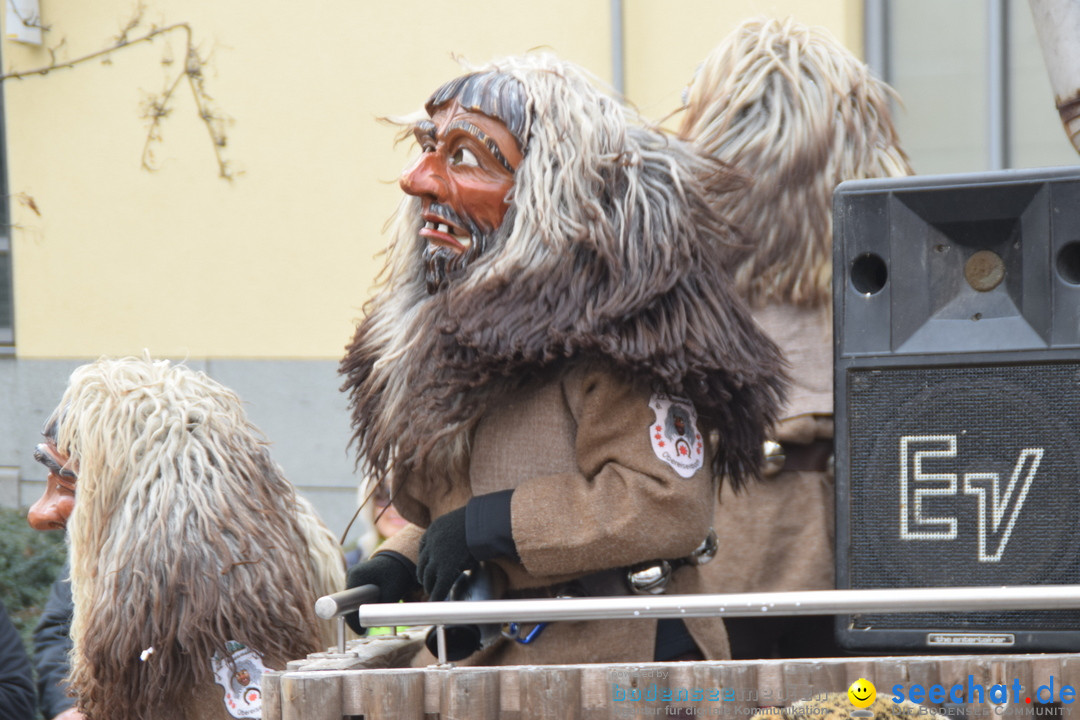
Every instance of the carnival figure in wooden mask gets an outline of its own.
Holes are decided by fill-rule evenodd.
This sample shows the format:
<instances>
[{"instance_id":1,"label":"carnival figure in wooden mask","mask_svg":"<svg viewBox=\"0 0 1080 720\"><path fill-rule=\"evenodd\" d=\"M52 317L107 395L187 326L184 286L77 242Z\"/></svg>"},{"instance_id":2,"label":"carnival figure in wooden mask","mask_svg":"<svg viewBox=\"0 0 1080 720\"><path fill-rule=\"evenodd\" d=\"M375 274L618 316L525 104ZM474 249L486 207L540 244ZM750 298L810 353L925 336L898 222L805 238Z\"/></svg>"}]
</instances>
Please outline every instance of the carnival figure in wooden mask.
<instances>
[{"instance_id":1,"label":"carnival figure in wooden mask","mask_svg":"<svg viewBox=\"0 0 1080 720\"><path fill-rule=\"evenodd\" d=\"M834 588L834 489L831 462L833 436L831 276L833 188L843 180L904 175L912 173L892 123L889 102L894 92L826 31L787 20L752 19L741 24L705 59L688 88L679 135L751 179L733 198L726 198L721 208L743 233L746 243L723 249L738 292L750 302L757 321L782 348L791 367L792 386L773 440L766 480L738 494L725 487L716 516L719 553L703 572L710 593L826 589ZM821 655L833 650L831 618L729 619L733 653L738 657Z\"/></svg>"},{"instance_id":2,"label":"carnival figure in wooden mask","mask_svg":"<svg viewBox=\"0 0 1080 720\"><path fill-rule=\"evenodd\" d=\"M466 570L501 573L508 597L628 594L628 576L644 567L666 568L667 592L694 592L699 588L698 549L708 539L717 481L724 474L737 484L758 472L765 429L772 422L783 384L778 354L723 279L719 248L735 239L718 209L736 181L721 164L648 126L597 88L583 70L547 55L506 59L448 82L428 99L425 117L409 127L421 147L418 159L402 174L401 187L410 196L395 216L385 278L360 324L341 366L353 409L356 451L366 476L389 484L394 505L410 524L349 573L349 586L376 583L384 603L419 595L442 600ZM688 621L568 622L523 629L518 641L501 638L463 660L483 664L642 661L688 656L722 658L728 653L722 622ZM425 651L415 662L434 662Z\"/></svg>"},{"instance_id":3,"label":"carnival figure in wooden mask","mask_svg":"<svg viewBox=\"0 0 1080 720\"><path fill-rule=\"evenodd\" d=\"M205 375L166 361L129 358L100 360L75 370L59 406L49 419L35 456L50 470L46 492L28 514L36 529L68 529L73 600L71 688L85 716L120 720L257 717L261 708L261 672L327 647L333 640L333 628L314 616L315 599L344 587L344 564L340 547L306 500L297 495L268 455L267 443L246 418L239 397Z\"/></svg>"}]
</instances>

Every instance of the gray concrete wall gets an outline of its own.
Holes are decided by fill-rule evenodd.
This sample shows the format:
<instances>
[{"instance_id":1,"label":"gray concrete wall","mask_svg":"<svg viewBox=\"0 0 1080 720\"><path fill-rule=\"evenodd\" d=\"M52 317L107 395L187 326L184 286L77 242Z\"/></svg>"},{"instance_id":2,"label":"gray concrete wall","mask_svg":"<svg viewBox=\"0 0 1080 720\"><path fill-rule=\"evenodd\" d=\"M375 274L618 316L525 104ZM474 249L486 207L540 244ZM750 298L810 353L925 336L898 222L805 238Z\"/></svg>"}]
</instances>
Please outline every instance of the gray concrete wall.
<instances>
[{"instance_id":1,"label":"gray concrete wall","mask_svg":"<svg viewBox=\"0 0 1080 720\"><path fill-rule=\"evenodd\" d=\"M341 393L336 361L270 360L186 360L186 365L204 372L235 391L245 401L250 420L271 440L271 453L301 494L313 503L330 529L340 537L357 507L358 476L353 471L353 459L346 450L350 433L346 397ZM44 422L59 401L72 370L86 361L35 360L0 357L0 505L28 507L40 494L44 486L44 474L32 455ZM349 534L347 542L359 537L367 527L359 519Z\"/></svg>"}]
</instances>

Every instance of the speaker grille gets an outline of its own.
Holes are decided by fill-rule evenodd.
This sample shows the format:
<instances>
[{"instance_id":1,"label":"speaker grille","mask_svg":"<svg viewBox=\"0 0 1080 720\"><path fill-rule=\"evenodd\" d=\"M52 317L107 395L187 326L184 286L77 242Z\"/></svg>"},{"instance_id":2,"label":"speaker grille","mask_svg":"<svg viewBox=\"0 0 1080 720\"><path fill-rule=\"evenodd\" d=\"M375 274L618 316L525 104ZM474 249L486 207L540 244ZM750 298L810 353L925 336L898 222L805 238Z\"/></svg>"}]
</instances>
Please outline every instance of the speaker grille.
<instances>
[{"instance_id":1,"label":"speaker grille","mask_svg":"<svg viewBox=\"0 0 1080 720\"><path fill-rule=\"evenodd\" d=\"M1055 363L950 367L847 369L850 544L846 567L850 588L1080 584L1080 363ZM1073 630L1080 626L1080 611L1013 611L994 613L930 613L856 616L853 628L961 630Z\"/></svg>"}]
</instances>

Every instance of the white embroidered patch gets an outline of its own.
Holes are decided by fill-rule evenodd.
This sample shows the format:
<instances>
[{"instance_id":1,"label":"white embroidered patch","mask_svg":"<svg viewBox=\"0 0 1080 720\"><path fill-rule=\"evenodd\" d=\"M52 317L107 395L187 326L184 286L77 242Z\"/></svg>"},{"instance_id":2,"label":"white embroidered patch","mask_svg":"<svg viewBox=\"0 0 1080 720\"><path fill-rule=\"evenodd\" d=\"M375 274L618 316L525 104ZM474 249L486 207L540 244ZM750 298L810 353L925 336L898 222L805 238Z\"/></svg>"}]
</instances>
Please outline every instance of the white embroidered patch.
<instances>
[{"instance_id":1,"label":"white embroidered patch","mask_svg":"<svg viewBox=\"0 0 1080 720\"><path fill-rule=\"evenodd\" d=\"M654 410L656 417L655 423L649 427L650 441L654 452L658 458L673 468L681 477L688 478L704 465L703 439L696 426L697 416L693 405L690 400L659 393L654 393L648 405Z\"/></svg>"},{"instance_id":2,"label":"white embroidered patch","mask_svg":"<svg viewBox=\"0 0 1080 720\"><path fill-rule=\"evenodd\" d=\"M234 718L261 718L261 681L265 669L260 654L235 641L228 641L225 646L231 654L235 669L217 653L212 659L212 668L216 683L224 689L224 703L229 714Z\"/></svg>"}]
</instances>

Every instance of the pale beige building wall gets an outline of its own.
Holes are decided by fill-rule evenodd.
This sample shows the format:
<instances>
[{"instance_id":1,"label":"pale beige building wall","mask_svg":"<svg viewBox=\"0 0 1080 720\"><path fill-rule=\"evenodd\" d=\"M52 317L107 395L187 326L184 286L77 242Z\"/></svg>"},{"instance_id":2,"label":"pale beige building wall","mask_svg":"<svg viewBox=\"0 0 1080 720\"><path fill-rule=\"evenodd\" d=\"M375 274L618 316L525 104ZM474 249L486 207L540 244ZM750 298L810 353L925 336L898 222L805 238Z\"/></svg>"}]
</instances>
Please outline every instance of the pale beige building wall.
<instances>
[{"instance_id":1,"label":"pale beige building wall","mask_svg":"<svg viewBox=\"0 0 1080 720\"><path fill-rule=\"evenodd\" d=\"M77 67L3 83L13 232L16 356L22 358L79 358L149 351L160 356L235 358L338 358L351 333L378 269L383 225L401 197L395 179L412 150L407 142L394 149L395 129L377 122L379 116L413 111L434 87L459 72L454 53L476 62L542 47L585 66L606 82L612 78L610 0L464 1L449 3L426 0L243 3L201 0L180 4L146 0L142 24L128 34L134 39L154 25L187 22L201 53L209 57L204 81L217 109L231 118L222 154L236 175L233 181L220 180L213 148L185 83L180 83L154 149L156 172L139 167L148 124L140 105L178 75L184 60L181 30ZM807 22L825 25L851 44L859 42L861 17L855 0L763 2L626 0L624 9L626 93L651 118L671 112L695 66L738 20L755 14L794 15ZM2 49L5 70L25 70L50 63L50 46L61 63L110 46L134 11L130 0L41 0L46 42L39 48L5 40Z\"/></svg>"},{"instance_id":2,"label":"pale beige building wall","mask_svg":"<svg viewBox=\"0 0 1080 720\"><path fill-rule=\"evenodd\" d=\"M394 146L395 130L376 121L379 116L416 110L434 87L460 72L453 52L476 62L541 46L610 76L609 9L606 1L547 0L543 3L429 2L418 1L298 3L268 0L257 4L201 0L187 3L145 2L145 25L188 22L208 62L205 85L221 111L231 117L224 154L239 175L231 182L219 179L213 150L186 86L180 85L155 152L158 170L152 174L139 167L148 124L140 116L140 102L178 72L182 62L181 34L117 51L108 60L4 84L10 186L12 193L16 350L18 357L92 357L149 350L158 356L339 358L377 270L382 226L401 196L394 182L410 148ZM47 42L63 62L109 46L133 12L130 0L42 0ZM22 70L49 63L48 51L8 41L3 44L4 68Z\"/></svg>"}]
</instances>

